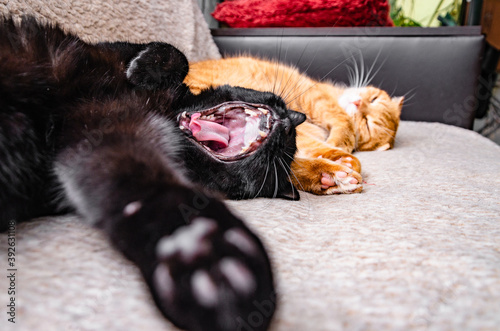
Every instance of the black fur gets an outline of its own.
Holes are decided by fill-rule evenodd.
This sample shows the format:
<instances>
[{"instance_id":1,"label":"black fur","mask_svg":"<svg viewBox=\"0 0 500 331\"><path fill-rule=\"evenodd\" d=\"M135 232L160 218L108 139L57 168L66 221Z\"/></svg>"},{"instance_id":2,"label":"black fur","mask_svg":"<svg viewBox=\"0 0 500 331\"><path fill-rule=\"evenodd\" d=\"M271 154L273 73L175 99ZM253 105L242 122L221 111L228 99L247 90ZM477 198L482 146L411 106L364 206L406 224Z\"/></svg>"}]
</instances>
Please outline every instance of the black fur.
<instances>
[{"instance_id":1,"label":"black fur","mask_svg":"<svg viewBox=\"0 0 500 331\"><path fill-rule=\"evenodd\" d=\"M298 198L298 194L288 180L287 169L295 152L295 126L304 121L304 116L287 110L283 101L275 95L226 86L194 96L182 82L188 70L188 63L183 54L169 44L155 43L141 45L124 43L89 45L55 27L40 26L32 18L24 18L18 25L7 19L0 22L0 187L0 228L5 229L10 219L19 221L63 211L60 205L76 210L89 222L105 231L113 244L140 268L158 306L165 316L180 327L192 330L236 330L256 309L255 303L270 302L267 317L255 330L266 330L274 310L274 290L270 264L262 244L237 217L233 216L216 196L229 198L278 197ZM271 106L277 124L261 147L248 157L229 162L218 160L178 128L177 117L185 111L191 113L234 100ZM196 242L190 247L175 246L179 237ZM247 282L238 283L228 270L232 270ZM234 238L247 244L241 246Z\"/></svg>"}]
</instances>

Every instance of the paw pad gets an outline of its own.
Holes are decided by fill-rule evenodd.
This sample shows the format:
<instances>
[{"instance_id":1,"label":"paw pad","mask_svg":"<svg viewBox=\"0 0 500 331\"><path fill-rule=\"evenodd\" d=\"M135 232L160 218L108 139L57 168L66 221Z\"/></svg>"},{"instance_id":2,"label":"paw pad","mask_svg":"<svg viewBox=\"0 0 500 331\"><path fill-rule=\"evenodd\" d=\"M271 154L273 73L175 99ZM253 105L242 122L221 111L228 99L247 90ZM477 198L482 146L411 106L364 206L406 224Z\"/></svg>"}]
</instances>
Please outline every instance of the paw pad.
<instances>
[{"instance_id":1,"label":"paw pad","mask_svg":"<svg viewBox=\"0 0 500 331\"><path fill-rule=\"evenodd\" d=\"M237 248L242 252L246 254L254 256L258 253L258 249L255 245L252 239L242 230L238 228L234 228L227 230L224 234L224 238L226 242Z\"/></svg>"},{"instance_id":2,"label":"paw pad","mask_svg":"<svg viewBox=\"0 0 500 331\"><path fill-rule=\"evenodd\" d=\"M356 173L351 170L349 173L345 171L337 171L332 174L324 172L322 173L320 183L321 181L321 190L331 190L330 194L337 193L348 193L359 192L362 187L362 183L361 178L356 178Z\"/></svg>"},{"instance_id":3,"label":"paw pad","mask_svg":"<svg viewBox=\"0 0 500 331\"><path fill-rule=\"evenodd\" d=\"M123 210L123 215L127 217L129 217L133 215L139 211L142 207L142 203L139 201L135 201L126 205L124 209Z\"/></svg>"},{"instance_id":4,"label":"paw pad","mask_svg":"<svg viewBox=\"0 0 500 331\"><path fill-rule=\"evenodd\" d=\"M261 246L256 238L238 222L227 227L210 218L197 217L190 224L184 225L159 240L156 246L156 267L152 275L152 288L160 307L165 314L185 329L202 330L236 330L238 316L247 316L256 309L253 304L257 299L261 300L267 291L272 289L272 281L269 277L269 266ZM263 323L263 327L267 327L272 311Z\"/></svg>"},{"instance_id":5,"label":"paw pad","mask_svg":"<svg viewBox=\"0 0 500 331\"><path fill-rule=\"evenodd\" d=\"M183 263L192 263L197 257L209 254L211 250L211 244L208 239L209 235L215 232L217 228L215 221L205 218L200 217L193 220L191 224L178 229L170 236L162 238L157 245L157 253L160 258L166 259L178 255Z\"/></svg>"},{"instance_id":6,"label":"paw pad","mask_svg":"<svg viewBox=\"0 0 500 331\"><path fill-rule=\"evenodd\" d=\"M256 288L256 283L254 278L248 269L244 264L237 260L233 258L223 258L220 263L219 266L222 273L228 281L232 288L237 292L242 295L248 295L254 292Z\"/></svg>"},{"instance_id":7,"label":"paw pad","mask_svg":"<svg viewBox=\"0 0 500 331\"><path fill-rule=\"evenodd\" d=\"M157 292L163 300L171 301L174 299L175 291L175 283L170 272L169 267L161 263L155 270L153 276L154 281L158 290Z\"/></svg>"},{"instance_id":8,"label":"paw pad","mask_svg":"<svg viewBox=\"0 0 500 331\"><path fill-rule=\"evenodd\" d=\"M191 284L193 295L200 305L208 308L217 306L219 301L218 294L218 289L216 285L206 270L197 270L193 275L191 279Z\"/></svg>"}]
</instances>

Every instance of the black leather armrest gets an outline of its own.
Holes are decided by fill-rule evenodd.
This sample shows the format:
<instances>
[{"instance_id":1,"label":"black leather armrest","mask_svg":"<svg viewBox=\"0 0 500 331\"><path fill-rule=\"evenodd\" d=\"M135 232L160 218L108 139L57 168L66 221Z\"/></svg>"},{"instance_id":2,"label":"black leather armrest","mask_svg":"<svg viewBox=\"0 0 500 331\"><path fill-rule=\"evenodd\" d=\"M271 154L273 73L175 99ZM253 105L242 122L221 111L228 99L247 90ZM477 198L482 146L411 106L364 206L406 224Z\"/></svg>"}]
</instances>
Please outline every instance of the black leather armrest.
<instances>
[{"instance_id":1,"label":"black leather armrest","mask_svg":"<svg viewBox=\"0 0 500 331\"><path fill-rule=\"evenodd\" d=\"M216 29L211 32L223 56L242 53L275 58L295 65L317 79L326 79L347 83L349 58L355 56L359 64L359 53L363 56L365 67L370 67L375 62L374 71L378 71L371 83L384 89L395 96L406 95L407 100L403 109L402 119L407 120L440 122L471 129L473 125L476 102L482 96L477 87L484 44L484 39L478 26L462 27L420 28L388 28L372 27L350 28L299 28L239 29Z\"/></svg>"}]
</instances>

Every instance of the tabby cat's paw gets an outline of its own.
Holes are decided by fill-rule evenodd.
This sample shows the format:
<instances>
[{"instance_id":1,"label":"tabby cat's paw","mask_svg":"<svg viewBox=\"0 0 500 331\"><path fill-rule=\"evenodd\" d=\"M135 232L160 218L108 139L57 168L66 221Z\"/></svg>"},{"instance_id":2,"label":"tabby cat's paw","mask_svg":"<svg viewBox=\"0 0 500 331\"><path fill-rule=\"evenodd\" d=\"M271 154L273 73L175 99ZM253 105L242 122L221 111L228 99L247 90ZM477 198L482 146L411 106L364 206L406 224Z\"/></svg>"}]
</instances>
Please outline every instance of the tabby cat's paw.
<instances>
[{"instance_id":1,"label":"tabby cat's paw","mask_svg":"<svg viewBox=\"0 0 500 331\"><path fill-rule=\"evenodd\" d=\"M156 255L158 263L152 275L152 285L156 301L165 314L180 326L189 330L237 330L247 325L253 314L258 316L261 321L253 326L252 330L266 330L274 311L275 301L271 275L268 260L258 239L245 228L237 223L228 227L210 217L196 217L190 223L175 230L171 235L162 237L156 245Z\"/></svg>"},{"instance_id":2,"label":"tabby cat's paw","mask_svg":"<svg viewBox=\"0 0 500 331\"><path fill-rule=\"evenodd\" d=\"M361 175L350 167L324 158L296 158L292 165L292 169L295 176L294 184L298 188L305 191L320 195L324 195L346 193L357 193L361 192L363 188Z\"/></svg>"},{"instance_id":3,"label":"tabby cat's paw","mask_svg":"<svg viewBox=\"0 0 500 331\"><path fill-rule=\"evenodd\" d=\"M362 191L362 177L357 172L350 170L345 169L343 170L337 170L338 171L323 172L321 175L321 189L325 191L323 194L351 193L358 193Z\"/></svg>"},{"instance_id":4,"label":"tabby cat's paw","mask_svg":"<svg viewBox=\"0 0 500 331\"><path fill-rule=\"evenodd\" d=\"M176 49L167 44L157 43L149 43L145 49L138 53L136 57L132 59L128 65L126 73L127 78L131 83L140 88L151 90L160 89L170 87L177 87L182 83L188 71L188 64L185 56Z\"/></svg>"}]
</instances>

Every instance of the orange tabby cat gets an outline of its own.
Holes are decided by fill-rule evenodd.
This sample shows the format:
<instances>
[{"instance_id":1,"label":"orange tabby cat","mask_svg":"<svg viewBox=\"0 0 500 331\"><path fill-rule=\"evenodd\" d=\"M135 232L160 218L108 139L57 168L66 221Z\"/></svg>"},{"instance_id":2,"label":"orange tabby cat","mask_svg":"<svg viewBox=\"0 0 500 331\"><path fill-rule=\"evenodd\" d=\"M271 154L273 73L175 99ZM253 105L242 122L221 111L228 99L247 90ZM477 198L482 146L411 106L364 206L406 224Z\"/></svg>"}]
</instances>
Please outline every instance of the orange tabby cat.
<instances>
[{"instance_id":1,"label":"orange tabby cat","mask_svg":"<svg viewBox=\"0 0 500 331\"><path fill-rule=\"evenodd\" d=\"M404 97L392 98L383 90L370 86L347 87L313 80L292 67L280 63L242 56L231 58L204 61L190 64L190 70L185 82L195 94L204 89L226 84L276 93L284 99L290 109L302 112L307 115L307 121L297 127L297 151L292 164L292 182L299 189L317 194L352 193L362 191L361 164L357 158L350 153L354 151L386 150L392 148L399 120ZM356 85L363 85L361 78Z\"/></svg>"}]
</instances>

